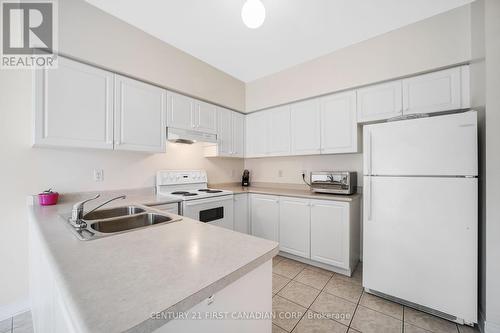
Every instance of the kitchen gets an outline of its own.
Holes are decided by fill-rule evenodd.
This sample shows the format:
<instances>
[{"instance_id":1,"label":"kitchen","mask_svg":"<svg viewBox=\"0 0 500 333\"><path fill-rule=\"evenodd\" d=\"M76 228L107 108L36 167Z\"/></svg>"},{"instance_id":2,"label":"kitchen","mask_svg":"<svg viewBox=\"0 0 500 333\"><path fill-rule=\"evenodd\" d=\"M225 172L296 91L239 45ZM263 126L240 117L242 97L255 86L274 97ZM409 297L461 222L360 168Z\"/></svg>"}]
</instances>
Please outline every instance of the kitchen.
<instances>
[{"instance_id":1,"label":"kitchen","mask_svg":"<svg viewBox=\"0 0 500 333\"><path fill-rule=\"evenodd\" d=\"M317 332L468 332L474 328L483 332L499 332L498 279L498 207L498 160L494 144L498 139L498 98L494 92L498 82L498 5L494 0L450 1L441 7L409 1L402 6L384 4L385 15L368 3L349 7L345 3L289 6L287 11L282 1L262 1L267 14L261 26L252 30L240 15L246 1L214 6L152 3L153 11L111 1L58 1L58 68L0 70L2 154L2 249L1 332L106 331L208 331ZM365 35L335 45L298 33L304 25L334 35L336 24L355 24L372 10L379 19L363 25ZM275 314L260 320L169 318L185 313ZM40 206L38 193L51 197L60 192L58 205ZM199 21L190 29L170 29L168 24L185 26L188 13ZM308 23L319 12L328 12L333 22ZM210 28L205 12L225 18ZM415 222L401 231L393 217ZM279 27L286 26L294 40L285 40ZM224 50L206 47L204 40L224 45ZM435 224L442 221L462 221L465 228L459 230L456 224ZM392 23L388 12L406 18ZM304 23L287 26L286 19ZM387 229L372 229L386 221ZM125 195L96 210L91 209ZM395 181L405 177L404 187Z\"/></svg>"}]
</instances>

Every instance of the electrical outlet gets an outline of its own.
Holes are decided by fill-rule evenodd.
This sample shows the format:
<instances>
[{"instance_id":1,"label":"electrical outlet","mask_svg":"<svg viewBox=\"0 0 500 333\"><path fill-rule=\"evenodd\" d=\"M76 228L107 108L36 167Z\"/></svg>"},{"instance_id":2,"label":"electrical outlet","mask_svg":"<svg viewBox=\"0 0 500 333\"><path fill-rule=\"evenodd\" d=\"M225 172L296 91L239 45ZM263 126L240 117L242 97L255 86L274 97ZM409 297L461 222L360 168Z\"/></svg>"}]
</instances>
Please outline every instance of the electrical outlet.
<instances>
[{"instance_id":1,"label":"electrical outlet","mask_svg":"<svg viewBox=\"0 0 500 333\"><path fill-rule=\"evenodd\" d=\"M301 170L300 175L300 176L305 175L307 176L307 170Z\"/></svg>"},{"instance_id":2,"label":"electrical outlet","mask_svg":"<svg viewBox=\"0 0 500 333\"><path fill-rule=\"evenodd\" d=\"M283 177L283 170L278 170L278 177Z\"/></svg>"},{"instance_id":3,"label":"electrical outlet","mask_svg":"<svg viewBox=\"0 0 500 333\"><path fill-rule=\"evenodd\" d=\"M104 173L103 169L94 169L94 173L93 171L94 177L94 181L97 182L103 182L104 178Z\"/></svg>"}]
</instances>

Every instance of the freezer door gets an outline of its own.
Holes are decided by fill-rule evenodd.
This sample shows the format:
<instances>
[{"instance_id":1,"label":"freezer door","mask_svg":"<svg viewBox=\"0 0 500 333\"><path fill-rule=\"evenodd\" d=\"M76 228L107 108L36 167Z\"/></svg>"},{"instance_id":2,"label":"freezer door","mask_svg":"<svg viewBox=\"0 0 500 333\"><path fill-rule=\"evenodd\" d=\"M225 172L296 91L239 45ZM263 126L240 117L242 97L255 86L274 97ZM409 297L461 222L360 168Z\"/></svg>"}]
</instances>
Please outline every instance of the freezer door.
<instances>
[{"instance_id":1,"label":"freezer door","mask_svg":"<svg viewBox=\"0 0 500 333\"><path fill-rule=\"evenodd\" d=\"M476 178L387 177L375 177L365 176L363 228L364 232L363 247L363 286L370 289L440 311L461 318L470 323L477 322L477 237L478 191Z\"/></svg>"},{"instance_id":2,"label":"freezer door","mask_svg":"<svg viewBox=\"0 0 500 333\"><path fill-rule=\"evenodd\" d=\"M469 111L464 113L409 120L405 120L364 126L363 146L364 152L364 175L458 175L473 176L477 175L477 111Z\"/></svg>"}]
</instances>

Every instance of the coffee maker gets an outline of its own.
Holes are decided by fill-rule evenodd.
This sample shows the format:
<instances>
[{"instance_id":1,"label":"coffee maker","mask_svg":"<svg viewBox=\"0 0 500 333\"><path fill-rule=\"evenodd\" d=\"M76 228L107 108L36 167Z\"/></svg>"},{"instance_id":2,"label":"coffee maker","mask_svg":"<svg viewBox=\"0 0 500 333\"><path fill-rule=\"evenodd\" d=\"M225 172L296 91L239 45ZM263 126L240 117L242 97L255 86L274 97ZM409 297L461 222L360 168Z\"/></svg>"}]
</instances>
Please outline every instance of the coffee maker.
<instances>
[{"instance_id":1,"label":"coffee maker","mask_svg":"<svg viewBox=\"0 0 500 333\"><path fill-rule=\"evenodd\" d=\"M249 170L245 169L243 173L242 180L242 181L241 185L244 186L250 186L250 181Z\"/></svg>"}]
</instances>

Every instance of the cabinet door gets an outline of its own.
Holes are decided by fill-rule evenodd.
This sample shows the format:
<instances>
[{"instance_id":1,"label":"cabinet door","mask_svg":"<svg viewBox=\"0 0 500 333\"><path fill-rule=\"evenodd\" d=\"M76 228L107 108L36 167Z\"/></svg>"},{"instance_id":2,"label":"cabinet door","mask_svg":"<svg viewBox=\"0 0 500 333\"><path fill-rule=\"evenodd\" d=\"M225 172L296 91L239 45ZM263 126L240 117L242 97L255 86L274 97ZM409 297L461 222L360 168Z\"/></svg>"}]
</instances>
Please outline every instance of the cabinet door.
<instances>
[{"instance_id":1,"label":"cabinet door","mask_svg":"<svg viewBox=\"0 0 500 333\"><path fill-rule=\"evenodd\" d=\"M403 114L427 113L460 109L461 107L461 69L459 67L449 69L405 79L403 81Z\"/></svg>"},{"instance_id":2,"label":"cabinet door","mask_svg":"<svg viewBox=\"0 0 500 333\"><path fill-rule=\"evenodd\" d=\"M167 126L170 127L182 129L192 129L194 126L194 122L193 118L194 114L194 101L192 98L175 93L169 91L167 95L168 100L167 111Z\"/></svg>"},{"instance_id":3,"label":"cabinet door","mask_svg":"<svg viewBox=\"0 0 500 333\"><path fill-rule=\"evenodd\" d=\"M268 154L273 156L286 155L290 155L291 146L290 125L290 106L284 106L264 111L268 113L269 121L269 147Z\"/></svg>"},{"instance_id":4,"label":"cabinet door","mask_svg":"<svg viewBox=\"0 0 500 333\"><path fill-rule=\"evenodd\" d=\"M44 146L56 146L113 149L113 74L103 70L61 57L59 57L59 66L55 69L40 69L35 71L34 79L35 97L35 127L34 144Z\"/></svg>"},{"instance_id":5,"label":"cabinet door","mask_svg":"<svg viewBox=\"0 0 500 333\"><path fill-rule=\"evenodd\" d=\"M372 121L386 119L402 115L402 84L401 80L397 80L360 89L357 90L357 121L360 122Z\"/></svg>"},{"instance_id":6,"label":"cabinet door","mask_svg":"<svg viewBox=\"0 0 500 333\"><path fill-rule=\"evenodd\" d=\"M122 150L128 150L152 152L165 152L166 140L166 90L135 80L121 76L115 75L115 128L114 132L115 142L115 149Z\"/></svg>"},{"instance_id":7,"label":"cabinet door","mask_svg":"<svg viewBox=\"0 0 500 333\"><path fill-rule=\"evenodd\" d=\"M298 198L280 197L279 228L279 234L280 250L286 252L306 258L310 258L310 200Z\"/></svg>"},{"instance_id":8,"label":"cabinet door","mask_svg":"<svg viewBox=\"0 0 500 333\"><path fill-rule=\"evenodd\" d=\"M269 126L268 117L268 113L264 111L249 114L246 119L246 147L247 157L259 157L266 156L268 149L268 130Z\"/></svg>"},{"instance_id":9,"label":"cabinet door","mask_svg":"<svg viewBox=\"0 0 500 333\"><path fill-rule=\"evenodd\" d=\"M205 102L199 101L195 101L194 125L194 129L198 131L212 133L217 133L217 106Z\"/></svg>"},{"instance_id":10,"label":"cabinet door","mask_svg":"<svg viewBox=\"0 0 500 333\"><path fill-rule=\"evenodd\" d=\"M279 203L279 197L276 196L260 195L251 194L251 221L252 235L270 240L278 241Z\"/></svg>"},{"instance_id":11,"label":"cabinet door","mask_svg":"<svg viewBox=\"0 0 500 333\"><path fill-rule=\"evenodd\" d=\"M245 194L235 194L233 198L234 198L234 230L240 232L248 234L250 233L249 222L248 214L249 216L248 205L248 194L244 193Z\"/></svg>"},{"instance_id":12,"label":"cabinet door","mask_svg":"<svg viewBox=\"0 0 500 333\"><path fill-rule=\"evenodd\" d=\"M320 129L321 125L320 118L320 108L319 99L313 99L297 103L291 104L291 132L292 154L297 155L301 155L320 154Z\"/></svg>"},{"instance_id":13,"label":"cabinet door","mask_svg":"<svg viewBox=\"0 0 500 333\"><path fill-rule=\"evenodd\" d=\"M321 107L321 154L346 153L358 152L358 127L356 119L356 94L354 90L350 92L335 94L324 97L320 99Z\"/></svg>"},{"instance_id":14,"label":"cabinet door","mask_svg":"<svg viewBox=\"0 0 500 333\"><path fill-rule=\"evenodd\" d=\"M347 269L349 268L349 203L341 202L311 200L311 259L327 264Z\"/></svg>"},{"instance_id":15,"label":"cabinet door","mask_svg":"<svg viewBox=\"0 0 500 333\"><path fill-rule=\"evenodd\" d=\"M236 112L232 112L232 156L237 157L244 158L244 150L245 144L244 146L245 130L245 117L243 114Z\"/></svg>"},{"instance_id":16,"label":"cabinet door","mask_svg":"<svg viewBox=\"0 0 500 333\"><path fill-rule=\"evenodd\" d=\"M218 149L218 156L232 156L233 134L232 111L222 108L218 108L218 115L217 119L218 127L217 133Z\"/></svg>"}]
</instances>

